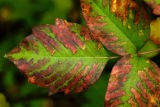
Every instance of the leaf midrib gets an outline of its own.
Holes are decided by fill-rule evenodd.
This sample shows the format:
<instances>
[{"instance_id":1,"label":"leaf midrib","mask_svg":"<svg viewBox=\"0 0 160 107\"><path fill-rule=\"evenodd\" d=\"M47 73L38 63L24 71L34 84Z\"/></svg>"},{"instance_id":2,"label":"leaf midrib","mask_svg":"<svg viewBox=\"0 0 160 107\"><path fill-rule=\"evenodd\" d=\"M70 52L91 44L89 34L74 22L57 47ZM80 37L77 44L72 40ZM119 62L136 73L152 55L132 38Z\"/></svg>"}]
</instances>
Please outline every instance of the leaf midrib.
<instances>
[{"instance_id":1,"label":"leaf midrib","mask_svg":"<svg viewBox=\"0 0 160 107\"><path fill-rule=\"evenodd\" d=\"M134 88L136 87L132 87L132 83L134 79L134 81L137 81L139 80L139 77L136 78L136 80L135 79L135 77L137 74L136 70L137 71L142 68L138 65L142 65L138 63L141 62L140 59L141 58L135 57L137 58L133 60L136 60L132 62L133 58L130 62L131 66L132 64L132 63L136 61L135 65L130 69L130 73L128 75L128 79L129 77L128 81L126 81L124 82L124 86L121 88L126 91L124 92L131 92L129 91L131 90L125 87L130 87ZM126 96L128 98L127 101L131 95L134 95L131 93L128 94L130 95L125 94L127 95L121 97L122 99L125 103L123 103L127 106L129 103L126 102ZM134 74L136 75L133 75Z\"/></svg>"},{"instance_id":2,"label":"leaf midrib","mask_svg":"<svg viewBox=\"0 0 160 107\"><path fill-rule=\"evenodd\" d=\"M92 58L103 59L110 58L108 57L56 57L48 56L44 56L42 57L46 57L59 58Z\"/></svg>"},{"instance_id":3,"label":"leaf midrib","mask_svg":"<svg viewBox=\"0 0 160 107\"><path fill-rule=\"evenodd\" d=\"M77 57L79 56L75 57L68 57L70 56L66 57L61 56L63 57L54 56L56 57L52 56L48 56L40 55L42 56L36 55L32 55L31 59L32 58L34 58L38 56L39 57L43 57L56 58L66 58L71 59L69 58L76 59L84 58L87 59L95 59L93 58L100 59L105 59L116 58L114 57L95 57L97 56L93 57ZM8 55L3 56L6 57L8 57ZM25 56L24 54L23 58ZM9 54L9 56L10 56L10 55Z\"/></svg>"}]
</instances>

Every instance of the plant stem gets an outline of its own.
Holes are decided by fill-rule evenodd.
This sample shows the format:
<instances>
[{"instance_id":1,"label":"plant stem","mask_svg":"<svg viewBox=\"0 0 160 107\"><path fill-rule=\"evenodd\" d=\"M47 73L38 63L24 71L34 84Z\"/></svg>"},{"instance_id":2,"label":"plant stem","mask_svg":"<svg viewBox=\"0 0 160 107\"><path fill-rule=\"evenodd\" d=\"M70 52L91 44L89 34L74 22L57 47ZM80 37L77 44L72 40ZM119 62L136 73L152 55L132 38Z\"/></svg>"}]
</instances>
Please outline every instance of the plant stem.
<instances>
[{"instance_id":1,"label":"plant stem","mask_svg":"<svg viewBox=\"0 0 160 107\"><path fill-rule=\"evenodd\" d=\"M157 49L153 50L144 52L140 53L142 52L137 53L138 56L139 54L139 56L151 53L160 51L160 49ZM115 56L111 57L101 57L101 58L114 59L121 57L119 56Z\"/></svg>"},{"instance_id":2,"label":"plant stem","mask_svg":"<svg viewBox=\"0 0 160 107\"><path fill-rule=\"evenodd\" d=\"M151 53L160 51L160 49L156 49L154 50L148 51L146 52L138 53L138 55L142 55Z\"/></svg>"},{"instance_id":3,"label":"plant stem","mask_svg":"<svg viewBox=\"0 0 160 107\"><path fill-rule=\"evenodd\" d=\"M101 58L111 59L115 59L121 57L119 56L114 56L112 57L103 57Z\"/></svg>"}]
</instances>

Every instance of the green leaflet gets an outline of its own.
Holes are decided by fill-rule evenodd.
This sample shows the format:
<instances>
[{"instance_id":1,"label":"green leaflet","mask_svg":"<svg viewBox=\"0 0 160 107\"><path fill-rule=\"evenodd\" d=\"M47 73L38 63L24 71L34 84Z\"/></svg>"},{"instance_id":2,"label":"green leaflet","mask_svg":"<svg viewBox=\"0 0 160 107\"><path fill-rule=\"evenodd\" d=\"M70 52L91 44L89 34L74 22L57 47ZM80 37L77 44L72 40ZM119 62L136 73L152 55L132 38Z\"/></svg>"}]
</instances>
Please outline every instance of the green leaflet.
<instances>
[{"instance_id":1,"label":"green leaflet","mask_svg":"<svg viewBox=\"0 0 160 107\"><path fill-rule=\"evenodd\" d=\"M74 92L79 92L87 88L95 82L99 77L105 65L108 60L109 55L100 43L95 41L91 34L87 31L88 29L77 24L72 24L67 22L60 19L56 19L55 25L42 25L38 27L33 28L33 34L24 39L21 44L14 49L9 53L5 56L15 63L19 69L26 74L30 82L39 86L46 87L50 89L50 95L59 91L64 91L65 93Z\"/></svg>"},{"instance_id":2,"label":"green leaflet","mask_svg":"<svg viewBox=\"0 0 160 107\"><path fill-rule=\"evenodd\" d=\"M160 84L160 69L155 63L150 60L146 59L142 57L132 56L128 55L119 60L112 70L111 75L109 82L108 87L105 98L105 105L106 107L110 106L123 107L159 107L160 105L160 92L159 88Z\"/></svg>"},{"instance_id":3,"label":"green leaflet","mask_svg":"<svg viewBox=\"0 0 160 107\"><path fill-rule=\"evenodd\" d=\"M87 24L92 32L93 32L95 37L101 41L106 48L115 53L121 55L132 54L136 53L137 49L141 49L146 41L147 40L149 39L149 23L150 21L147 13L144 8L145 7L140 6L140 8L137 4L137 3L132 0L81 0L82 4L81 6L82 6L83 15L85 19Z\"/></svg>"}]
</instances>

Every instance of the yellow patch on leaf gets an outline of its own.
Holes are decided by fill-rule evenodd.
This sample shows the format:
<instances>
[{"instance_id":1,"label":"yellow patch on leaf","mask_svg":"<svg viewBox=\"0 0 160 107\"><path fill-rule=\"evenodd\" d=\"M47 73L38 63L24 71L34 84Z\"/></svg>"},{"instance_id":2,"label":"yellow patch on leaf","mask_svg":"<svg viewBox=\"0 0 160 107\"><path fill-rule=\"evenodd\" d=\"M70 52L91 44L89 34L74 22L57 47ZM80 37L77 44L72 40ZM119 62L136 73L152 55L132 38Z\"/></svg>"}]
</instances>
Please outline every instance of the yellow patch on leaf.
<instances>
[{"instance_id":1,"label":"yellow patch on leaf","mask_svg":"<svg viewBox=\"0 0 160 107\"><path fill-rule=\"evenodd\" d=\"M151 33L150 38L154 43L160 45L160 18L155 19L157 20L152 21L150 25L151 29Z\"/></svg>"}]
</instances>

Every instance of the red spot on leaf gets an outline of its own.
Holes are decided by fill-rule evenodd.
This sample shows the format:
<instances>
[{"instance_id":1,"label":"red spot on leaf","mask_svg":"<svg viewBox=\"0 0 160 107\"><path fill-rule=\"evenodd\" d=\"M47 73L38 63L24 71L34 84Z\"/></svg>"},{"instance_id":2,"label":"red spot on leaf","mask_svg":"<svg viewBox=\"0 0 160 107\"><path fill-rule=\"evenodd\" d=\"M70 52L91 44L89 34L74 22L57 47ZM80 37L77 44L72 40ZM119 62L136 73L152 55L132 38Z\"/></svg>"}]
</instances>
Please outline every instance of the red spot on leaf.
<instances>
[{"instance_id":1,"label":"red spot on leaf","mask_svg":"<svg viewBox=\"0 0 160 107\"><path fill-rule=\"evenodd\" d=\"M58 40L62 43L63 43L64 46L70 49L71 49L71 50L74 54L77 50L76 46L78 46L82 49L85 49L85 45L84 44L76 34L76 33L70 31L69 28L70 27L72 27L72 24L71 24L59 19L56 19L56 25L52 27L52 30L56 36Z\"/></svg>"},{"instance_id":2,"label":"red spot on leaf","mask_svg":"<svg viewBox=\"0 0 160 107\"><path fill-rule=\"evenodd\" d=\"M139 91L137 91L133 88L131 88L131 92L132 92L135 98L135 99L137 102L139 106L140 107L146 107L146 105L143 101L140 94L137 92Z\"/></svg>"},{"instance_id":3,"label":"red spot on leaf","mask_svg":"<svg viewBox=\"0 0 160 107\"><path fill-rule=\"evenodd\" d=\"M114 100L111 104L109 104L105 102L104 107L113 107L117 106L121 104L123 104L120 100L116 99L118 100Z\"/></svg>"},{"instance_id":4,"label":"red spot on leaf","mask_svg":"<svg viewBox=\"0 0 160 107\"><path fill-rule=\"evenodd\" d=\"M155 91L155 86L153 84L148 78L145 73L146 72L140 71L139 70L138 74L143 82L145 82L145 83L150 90L154 93Z\"/></svg>"},{"instance_id":5,"label":"red spot on leaf","mask_svg":"<svg viewBox=\"0 0 160 107\"><path fill-rule=\"evenodd\" d=\"M102 46L102 45L97 36L94 35L89 29L90 28L88 28L84 26L83 26L81 30L81 34L80 32L81 36L84 36L85 37L85 41L91 40L95 41L94 40L98 43L97 44L99 50Z\"/></svg>"},{"instance_id":6,"label":"red spot on leaf","mask_svg":"<svg viewBox=\"0 0 160 107\"><path fill-rule=\"evenodd\" d=\"M153 12L154 14L159 15L160 15L160 5L159 5L157 6L156 6Z\"/></svg>"},{"instance_id":7,"label":"red spot on leaf","mask_svg":"<svg viewBox=\"0 0 160 107\"><path fill-rule=\"evenodd\" d=\"M130 103L132 107L136 107L136 103L133 99L133 97L130 97L128 101L128 103Z\"/></svg>"},{"instance_id":8,"label":"red spot on leaf","mask_svg":"<svg viewBox=\"0 0 160 107\"><path fill-rule=\"evenodd\" d=\"M114 12L119 19L123 19L124 23L127 19L128 11L128 9L130 2L133 2L130 0L111 0L111 7L110 8L111 12Z\"/></svg>"},{"instance_id":9,"label":"red spot on leaf","mask_svg":"<svg viewBox=\"0 0 160 107\"><path fill-rule=\"evenodd\" d=\"M91 39L91 37L90 39L91 34L88 28L84 26L81 28L81 30L80 35L85 37L85 41L87 41Z\"/></svg>"},{"instance_id":10,"label":"red spot on leaf","mask_svg":"<svg viewBox=\"0 0 160 107\"><path fill-rule=\"evenodd\" d=\"M30 77L28 78L29 82L34 84L35 82L35 77L33 76L34 77Z\"/></svg>"},{"instance_id":11,"label":"red spot on leaf","mask_svg":"<svg viewBox=\"0 0 160 107\"><path fill-rule=\"evenodd\" d=\"M41 41L48 51L53 55L54 53L54 49L57 49L58 51L59 47L58 43L56 43L54 39L43 32L38 29L40 28L33 28L33 32L36 38ZM49 26L48 24L49 29L51 26L52 25ZM43 28L43 26L39 27L42 28Z\"/></svg>"},{"instance_id":12,"label":"red spot on leaf","mask_svg":"<svg viewBox=\"0 0 160 107\"><path fill-rule=\"evenodd\" d=\"M82 65L82 63L80 62L76 63L78 64L72 69L74 70L72 70L64 76L60 79L62 80L57 81L54 86L50 86L50 94L54 94L55 93L63 88L65 87L63 87L59 89L60 86L64 84L62 83L66 83L64 82L69 79L74 75L75 75L75 74ZM64 90L63 89L63 91L64 91Z\"/></svg>"},{"instance_id":13,"label":"red spot on leaf","mask_svg":"<svg viewBox=\"0 0 160 107\"><path fill-rule=\"evenodd\" d=\"M20 52L20 49L17 45L17 47L11 50L8 54L12 54Z\"/></svg>"},{"instance_id":14,"label":"red spot on leaf","mask_svg":"<svg viewBox=\"0 0 160 107\"><path fill-rule=\"evenodd\" d=\"M105 100L109 100L108 101L116 98L121 96L125 95L125 92L124 91L120 89L120 90L117 91L113 93L111 93L106 96L105 95Z\"/></svg>"},{"instance_id":15,"label":"red spot on leaf","mask_svg":"<svg viewBox=\"0 0 160 107\"><path fill-rule=\"evenodd\" d=\"M68 86L62 89L65 91L66 95L67 94L71 91L75 91L72 89L79 88L78 82L82 79L84 78L82 77L86 74L84 73L88 73L87 72L90 67L91 66L87 66L83 69L85 70L80 71L82 72L80 73L73 79L71 80L73 81L69 81L71 82L67 85Z\"/></svg>"},{"instance_id":16,"label":"red spot on leaf","mask_svg":"<svg viewBox=\"0 0 160 107\"><path fill-rule=\"evenodd\" d=\"M75 92L81 92L81 91L86 89L91 85L94 83L92 81L91 83L92 77L96 75L96 71L98 68L98 64L94 64L92 67L92 68L87 75L83 80L81 84L80 83L79 88L75 89ZM96 80L98 79L94 78L92 79Z\"/></svg>"}]
</instances>

